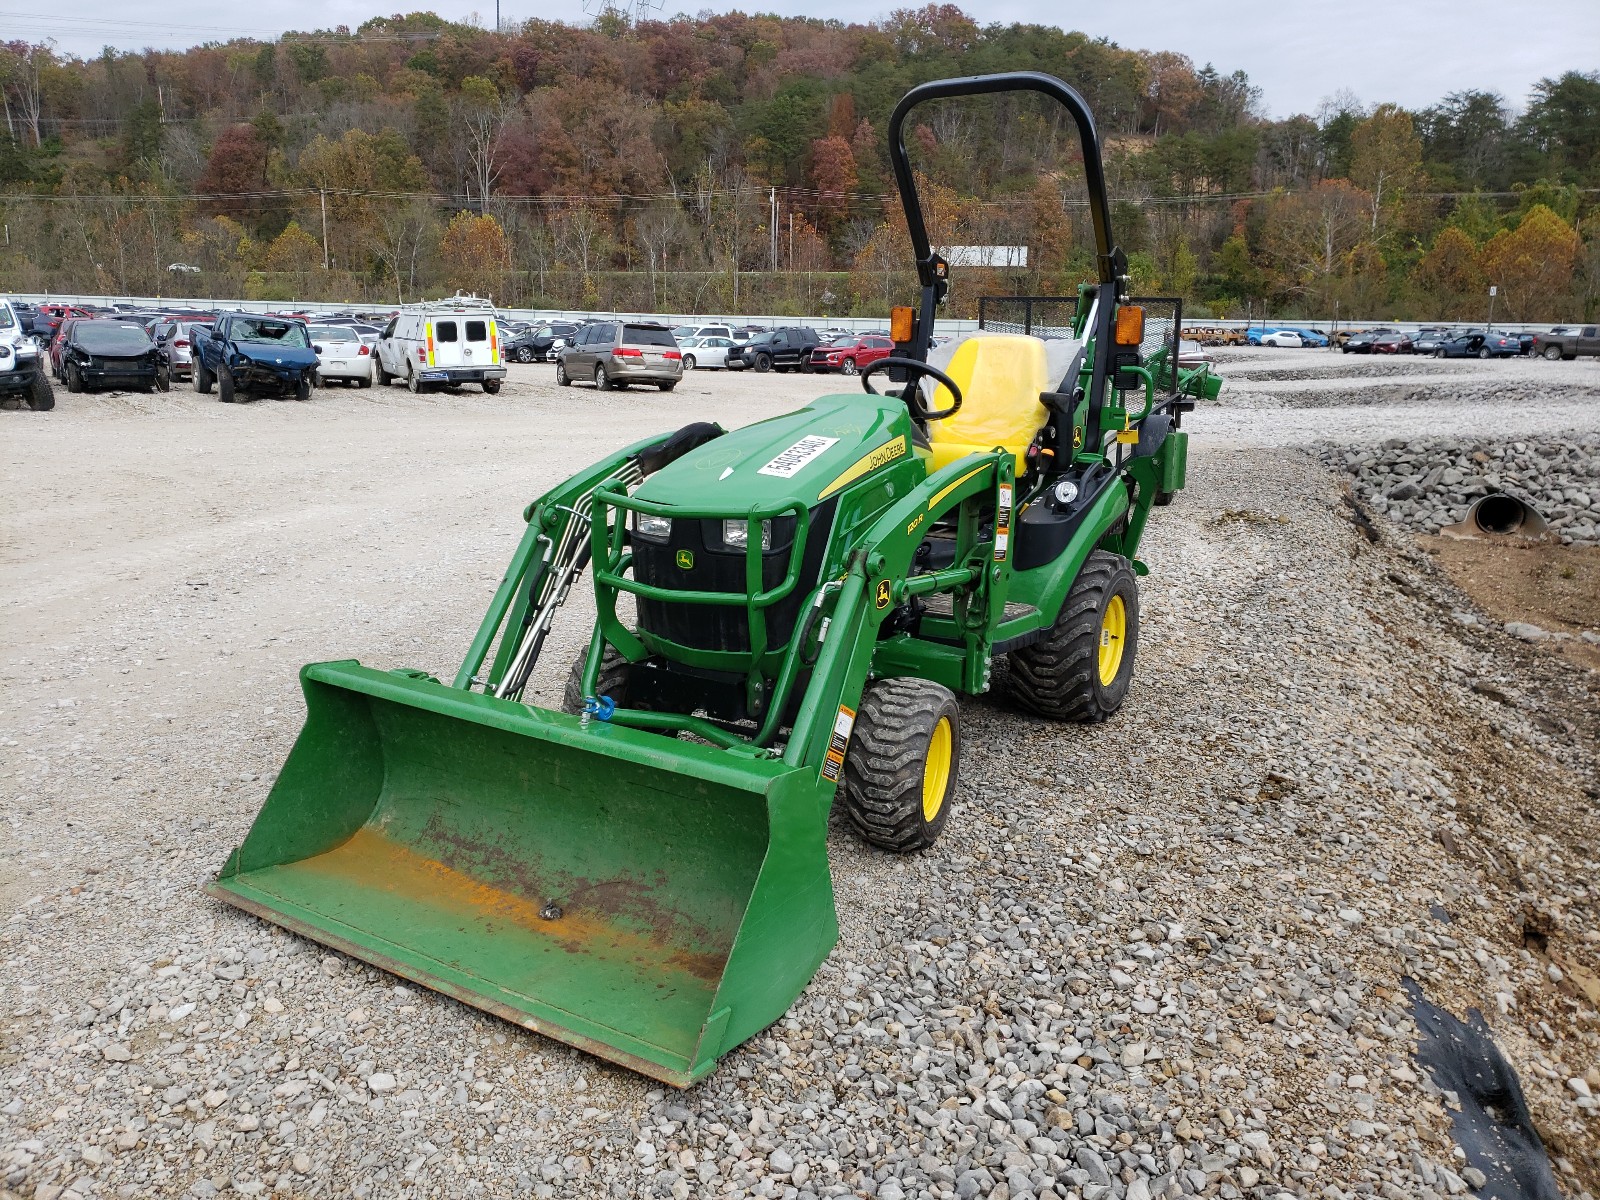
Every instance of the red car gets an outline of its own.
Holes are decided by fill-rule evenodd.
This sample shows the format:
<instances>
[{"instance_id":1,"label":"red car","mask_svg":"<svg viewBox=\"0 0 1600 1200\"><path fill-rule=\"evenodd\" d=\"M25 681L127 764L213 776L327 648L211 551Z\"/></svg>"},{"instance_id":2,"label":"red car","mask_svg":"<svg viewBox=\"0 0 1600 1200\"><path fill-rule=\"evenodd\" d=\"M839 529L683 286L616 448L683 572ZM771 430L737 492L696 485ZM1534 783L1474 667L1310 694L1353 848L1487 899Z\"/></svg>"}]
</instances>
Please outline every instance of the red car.
<instances>
[{"instance_id":1,"label":"red car","mask_svg":"<svg viewBox=\"0 0 1600 1200\"><path fill-rule=\"evenodd\" d=\"M849 335L816 347L812 352L809 364L811 371L838 371L848 375L855 375L872 363L892 355L894 348L894 342L887 337L872 335L863 336Z\"/></svg>"},{"instance_id":2,"label":"red car","mask_svg":"<svg viewBox=\"0 0 1600 1200\"><path fill-rule=\"evenodd\" d=\"M1410 337L1403 333L1385 333L1373 340L1371 347L1373 353L1398 354L1407 354L1412 353L1414 348Z\"/></svg>"},{"instance_id":3,"label":"red car","mask_svg":"<svg viewBox=\"0 0 1600 1200\"><path fill-rule=\"evenodd\" d=\"M72 310L71 314L57 318L57 323L51 336L47 350L52 375L58 380L62 379L64 347L66 337L75 323L82 320L94 320L93 315L81 310Z\"/></svg>"},{"instance_id":4,"label":"red car","mask_svg":"<svg viewBox=\"0 0 1600 1200\"><path fill-rule=\"evenodd\" d=\"M43 303L36 306L33 328L34 337L53 340L63 320L69 318L93 317L92 310L74 306L56 303Z\"/></svg>"}]
</instances>

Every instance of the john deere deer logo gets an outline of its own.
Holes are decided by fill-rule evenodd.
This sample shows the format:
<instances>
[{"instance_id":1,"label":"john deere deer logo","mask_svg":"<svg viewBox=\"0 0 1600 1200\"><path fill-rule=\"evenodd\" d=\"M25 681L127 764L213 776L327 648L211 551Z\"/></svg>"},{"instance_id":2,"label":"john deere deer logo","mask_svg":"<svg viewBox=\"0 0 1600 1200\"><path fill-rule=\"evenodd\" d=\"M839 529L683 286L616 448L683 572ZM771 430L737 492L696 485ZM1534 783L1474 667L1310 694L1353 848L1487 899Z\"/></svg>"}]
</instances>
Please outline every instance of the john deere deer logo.
<instances>
[{"instance_id":1,"label":"john deere deer logo","mask_svg":"<svg viewBox=\"0 0 1600 1200\"><path fill-rule=\"evenodd\" d=\"M876 605L878 609L886 608L891 602L891 590L889 581L883 580L878 583L876 590Z\"/></svg>"},{"instance_id":2,"label":"john deere deer logo","mask_svg":"<svg viewBox=\"0 0 1600 1200\"><path fill-rule=\"evenodd\" d=\"M676 564L680 569L689 570L693 568L694 564L694 557L691 551L685 549L681 549L676 552L675 559Z\"/></svg>"}]
</instances>

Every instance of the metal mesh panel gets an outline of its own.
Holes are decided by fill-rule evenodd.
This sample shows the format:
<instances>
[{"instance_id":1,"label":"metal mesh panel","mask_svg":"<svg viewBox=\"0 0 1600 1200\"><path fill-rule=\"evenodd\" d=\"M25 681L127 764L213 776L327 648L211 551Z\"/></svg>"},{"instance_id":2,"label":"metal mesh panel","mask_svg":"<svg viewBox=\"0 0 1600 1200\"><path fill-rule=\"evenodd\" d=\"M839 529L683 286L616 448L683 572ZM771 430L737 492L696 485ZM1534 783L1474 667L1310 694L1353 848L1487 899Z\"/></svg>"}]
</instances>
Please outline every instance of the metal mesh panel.
<instances>
[{"instance_id":1,"label":"metal mesh panel","mask_svg":"<svg viewBox=\"0 0 1600 1200\"><path fill-rule=\"evenodd\" d=\"M1130 303L1143 307L1145 313L1144 336L1140 346L1140 358L1146 362L1155 354L1165 349L1167 353L1167 363L1172 364L1176 362L1181 326L1181 308L1182 302L1180 298L1130 298Z\"/></svg>"},{"instance_id":2,"label":"metal mesh panel","mask_svg":"<svg viewBox=\"0 0 1600 1200\"><path fill-rule=\"evenodd\" d=\"M1026 334L1042 338L1068 338L1072 337L1077 303L1076 297L979 297L979 328L990 332Z\"/></svg>"}]
</instances>

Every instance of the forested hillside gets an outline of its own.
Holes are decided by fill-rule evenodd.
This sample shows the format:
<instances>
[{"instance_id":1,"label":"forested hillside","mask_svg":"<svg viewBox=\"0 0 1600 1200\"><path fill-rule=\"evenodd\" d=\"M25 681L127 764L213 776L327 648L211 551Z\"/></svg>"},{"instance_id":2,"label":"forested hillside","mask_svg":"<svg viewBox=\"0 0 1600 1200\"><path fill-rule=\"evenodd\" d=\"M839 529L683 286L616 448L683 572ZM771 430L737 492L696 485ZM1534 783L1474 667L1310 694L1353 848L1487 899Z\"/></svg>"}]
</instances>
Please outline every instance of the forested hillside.
<instances>
[{"instance_id":1,"label":"forested hillside","mask_svg":"<svg viewBox=\"0 0 1600 1200\"><path fill-rule=\"evenodd\" d=\"M1498 284L1497 315L1522 320L1593 319L1600 302L1600 72L1575 70L1540 82L1529 97L1463 90L1420 112L1348 99L1316 113L1270 121L1245 74L1038 25L982 25L953 5L932 5L869 24L729 14L631 24L612 13L583 28L532 20L497 34L424 14L371 20L359 28L79 60L21 41L0 46L6 124L0 132L0 289L393 301L464 287L519 305L719 312L876 312L909 294L912 278L885 150L886 117L906 88L925 79L1011 69L1051 71L1088 98L1103 135L1118 238L1131 255L1139 291L1183 295L1194 312L1475 319ZM1027 245L1027 269L959 271L951 307L966 315L980 292L1066 292L1088 273L1090 244L1075 137L1056 112L1027 98L923 109L911 138L940 244Z\"/></svg>"}]
</instances>

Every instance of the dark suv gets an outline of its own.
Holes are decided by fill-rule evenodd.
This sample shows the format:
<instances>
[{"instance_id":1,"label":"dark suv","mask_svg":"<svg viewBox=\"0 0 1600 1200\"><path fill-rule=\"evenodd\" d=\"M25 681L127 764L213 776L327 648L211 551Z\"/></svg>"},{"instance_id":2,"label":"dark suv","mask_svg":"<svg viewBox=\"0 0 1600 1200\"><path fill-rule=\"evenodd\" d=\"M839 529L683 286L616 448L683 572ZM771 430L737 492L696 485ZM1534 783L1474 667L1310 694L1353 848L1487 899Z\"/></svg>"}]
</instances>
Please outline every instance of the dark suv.
<instances>
[{"instance_id":1,"label":"dark suv","mask_svg":"<svg viewBox=\"0 0 1600 1200\"><path fill-rule=\"evenodd\" d=\"M810 369L811 353L822 341L813 329L801 327L785 327L759 334L746 344L728 350L727 366L733 369L750 368L760 373L772 370Z\"/></svg>"}]
</instances>

